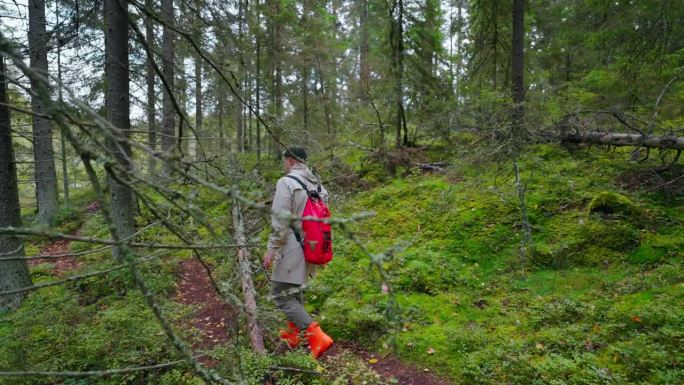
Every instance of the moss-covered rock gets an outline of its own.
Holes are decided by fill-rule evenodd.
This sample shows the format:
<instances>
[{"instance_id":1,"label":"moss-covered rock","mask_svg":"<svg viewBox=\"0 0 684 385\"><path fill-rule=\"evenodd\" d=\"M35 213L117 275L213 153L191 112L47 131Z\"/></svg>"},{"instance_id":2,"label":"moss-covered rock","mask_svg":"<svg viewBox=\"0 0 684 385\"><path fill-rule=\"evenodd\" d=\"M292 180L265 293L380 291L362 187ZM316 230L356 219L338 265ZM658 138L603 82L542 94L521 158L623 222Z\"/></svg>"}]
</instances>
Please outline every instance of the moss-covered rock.
<instances>
[{"instance_id":1,"label":"moss-covered rock","mask_svg":"<svg viewBox=\"0 0 684 385\"><path fill-rule=\"evenodd\" d=\"M634 223L637 223L644 220L645 212L626 196L613 192L604 191L599 193L593 198L588 207L588 215L597 214L603 217L623 217Z\"/></svg>"}]
</instances>

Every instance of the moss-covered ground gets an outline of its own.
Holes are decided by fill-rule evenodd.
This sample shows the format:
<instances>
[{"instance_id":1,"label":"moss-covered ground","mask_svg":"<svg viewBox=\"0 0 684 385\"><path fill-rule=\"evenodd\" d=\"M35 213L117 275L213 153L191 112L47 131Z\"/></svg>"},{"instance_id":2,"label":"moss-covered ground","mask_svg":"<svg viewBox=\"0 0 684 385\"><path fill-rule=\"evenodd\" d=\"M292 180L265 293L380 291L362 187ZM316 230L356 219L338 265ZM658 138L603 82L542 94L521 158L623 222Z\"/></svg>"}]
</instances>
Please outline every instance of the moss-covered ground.
<instances>
[{"instance_id":1,"label":"moss-covered ground","mask_svg":"<svg viewBox=\"0 0 684 385\"><path fill-rule=\"evenodd\" d=\"M629 162L628 151L581 150L572 152L556 145L539 145L519 159L534 244L523 257L519 252L522 230L518 196L510 163L454 163L445 175L415 175L397 179L349 197L337 210L344 214L374 209L376 216L351 227L374 254L405 240L410 246L383 263L401 308L390 307L389 295L383 292L380 276L363 253L340 234L335 238L336 260L316 279L310 299L329 330L338 338L361 341L379 350L395 348L399 357L441 373L462 384L539 383L577 384L604 383L680 384L684 379L684 253L684 196L662 193L652 186L622 186L620 177L655 165Z\"/></svg>"},{"instance_id":2,"label":"moss-covered ground","mask_svg":"<svg viewBox=\"0 0 684 385\"><path fill-rule=\"evenodd\" d=\"M426 174L400 168L393 177L355 151L347 157L344 172L362 174L361 179L343 181L356 190L329 185L335 194L332 209L338 216L373 210L377 215L348 226L371 253L381 253L398 245L402 246L383 262L398 306L394 306L369 258L337 228L334 241L335 261L321 271L307 294L308 305L326 330L337 340L353 341L381 353L392 351L401 359L451 379L455 384L684 384L684 197L667 188L647 171L661 165L654 160L643 163L629 161L629 150L606 151L599 149L568 150L554 145L534 145L519 160L533 242L521 256L522 224L511 162L465 161L459 155L445 156L443 150L421 156L451 163L444 174ZM115 273L32 292L17 311L0 315L0 370L94 370L159 363L178 359L125 269ZM247 339L242 336L231 346L210 351L221 373L231 379L245 378L249 384L260 384L271 366L288 366L320 371L320 367L303 352L259 358L246 352ZM178 262L192 256L186 251L175 251L140 266L165 315L176 325L178 333L191 341L195 332L187 325L193 309L172 300ZM0 378L1 384L198 384L202 382L185 367L94 379ZM379 381L356 356L340 356L324 366L323 375L277 372L281 384L373 384ZM196 193L192 186L177 186L203 213L215 231L213 235L187 218L179 222L199 242L213 240L229 241L230 203L216 194ZM82 236L109 237L100 215L82 210L93 197L76 194L71 207L64 208L55 226L65 233L80 228ZM235 282L234 258L223 251L202 252L222 282ZM84 262L73 274L105 269L116 264L108 249L81 258ZM281 319L267 300L260 300L271 349ZM140 233L139 242L180 242L159 224ZM31 268L34 283L57 280L46 263ZM255 284L262 295L268 292L266 276L258 272ZM26 253L35 256L47 238L27 244ZM320 168L326 178L334 180L339 164ZM274 182L280 169L267 163L268 170L266 183ZM142 205L139 225L153 221L150 211ZM72 242L72 251L90 250L99 246ZM150 198L170 211L170 206L152 192ZM259 184L250 184L244 190L259 191ZM267 199L267 192L253 195L259 201ZM251 240L263 239L263 231Z\"/></svg>"}]
</instances>

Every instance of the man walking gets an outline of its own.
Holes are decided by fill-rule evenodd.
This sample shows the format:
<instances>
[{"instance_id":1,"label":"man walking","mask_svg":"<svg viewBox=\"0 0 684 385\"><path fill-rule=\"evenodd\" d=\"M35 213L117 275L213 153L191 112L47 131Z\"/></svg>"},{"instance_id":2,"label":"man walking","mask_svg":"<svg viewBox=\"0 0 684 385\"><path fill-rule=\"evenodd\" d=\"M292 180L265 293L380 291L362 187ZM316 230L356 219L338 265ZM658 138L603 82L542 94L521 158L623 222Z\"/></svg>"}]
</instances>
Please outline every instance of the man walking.
<instances>
[{"instance_id":1,"label":"man walking","mask_svg":"<svg viewBox=\"0 0 684 385\"><path fill-rule=\"evenodd\" d=\"M264 256L264 268L273 267L271 278L272 292L276 306L288 317L288 329L280 331L280 336L293 348L300 344L300 330L304 330L304 336L308 341L313 357L317 358L333 344L333 340L322 331L318 323L304 310L302 288L315 273L316 266L305 261L302 244L298 240L298 235L303 236L301 221L292 221L280 217L279 214L289 214L301 216L307 200L308 192L317 190L324 201L328 198L327 192L322 186L318 178L306 167L307 154L304 147L295 145L286 148L282 155L285 175L278 180L272 206L272 231L269 237L268 249Z\"/></svg>"}]
</instances>

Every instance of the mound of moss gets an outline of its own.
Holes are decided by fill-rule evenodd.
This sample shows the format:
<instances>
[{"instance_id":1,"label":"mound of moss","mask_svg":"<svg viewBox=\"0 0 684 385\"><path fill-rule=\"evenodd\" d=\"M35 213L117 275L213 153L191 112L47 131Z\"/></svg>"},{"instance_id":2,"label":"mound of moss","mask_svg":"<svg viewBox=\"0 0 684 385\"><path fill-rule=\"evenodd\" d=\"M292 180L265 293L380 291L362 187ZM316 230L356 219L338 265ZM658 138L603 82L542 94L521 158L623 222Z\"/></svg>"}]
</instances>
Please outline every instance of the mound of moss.
<instances>
[{"instance_id":1,"label":"mound of moss","mask_svg":"<svg viewBox=\"0 0 684 385\"><path fill-rule=\"evenodd\" d=\"M559 239L554 240L550 243L541 242L536 245L532 256L532 263L539 267L566 268L573 266L601 266L623 261L626 257L627 253L635 249L640 243L639 231L629 222L622 220L607 220L600 218L573 222L567 222L565 228L559 235Z\"/></svg>"},{"instance_id":2,"label":"mound of moss","mask_svg":"<svg viewBox=\"0 0 684 385\"><path fill-rule=\"evenodd\" d=\"M605 191L599 193L593 198L588 207L588 215L598 215L604 217L622 217L629 220L634 223L637 223L644 220L645 214L646 213L631 200L625 196L618 193Z\"/></svg>"}]
</instances>

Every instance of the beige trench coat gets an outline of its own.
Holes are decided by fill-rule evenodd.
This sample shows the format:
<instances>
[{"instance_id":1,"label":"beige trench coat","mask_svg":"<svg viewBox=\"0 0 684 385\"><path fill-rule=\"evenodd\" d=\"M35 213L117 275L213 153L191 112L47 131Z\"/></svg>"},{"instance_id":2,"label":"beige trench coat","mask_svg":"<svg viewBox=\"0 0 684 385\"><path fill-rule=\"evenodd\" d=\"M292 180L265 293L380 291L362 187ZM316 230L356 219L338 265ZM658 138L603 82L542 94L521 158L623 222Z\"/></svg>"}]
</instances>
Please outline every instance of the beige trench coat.
<instances>
[{"instance_id":1,"label":"beige trench coat","mask_svg":"<svg viewBox=\"0 0 684 385\"><path fill-rule=\"evenodd\" d=\"M309 279L315 275L316 266L305 261L302 247L295 236L289 220L279 218L278 213L290 213L301 217L307 200L307 195L298 182L288 177L281 177L277 182L275 195L273 200L271 217L272 231L269 237L268 248L274 251L275 259L271 280L299 285L308 283ZM309 191L318 188L319 179L303 164L295 164L289 174L294 176L306 184ZM325 202L329 199L327 191L322 187L321 195ZM302 234L301 221L295 221L294 225L299 233Z\"/></svg>"}]
</instances>

